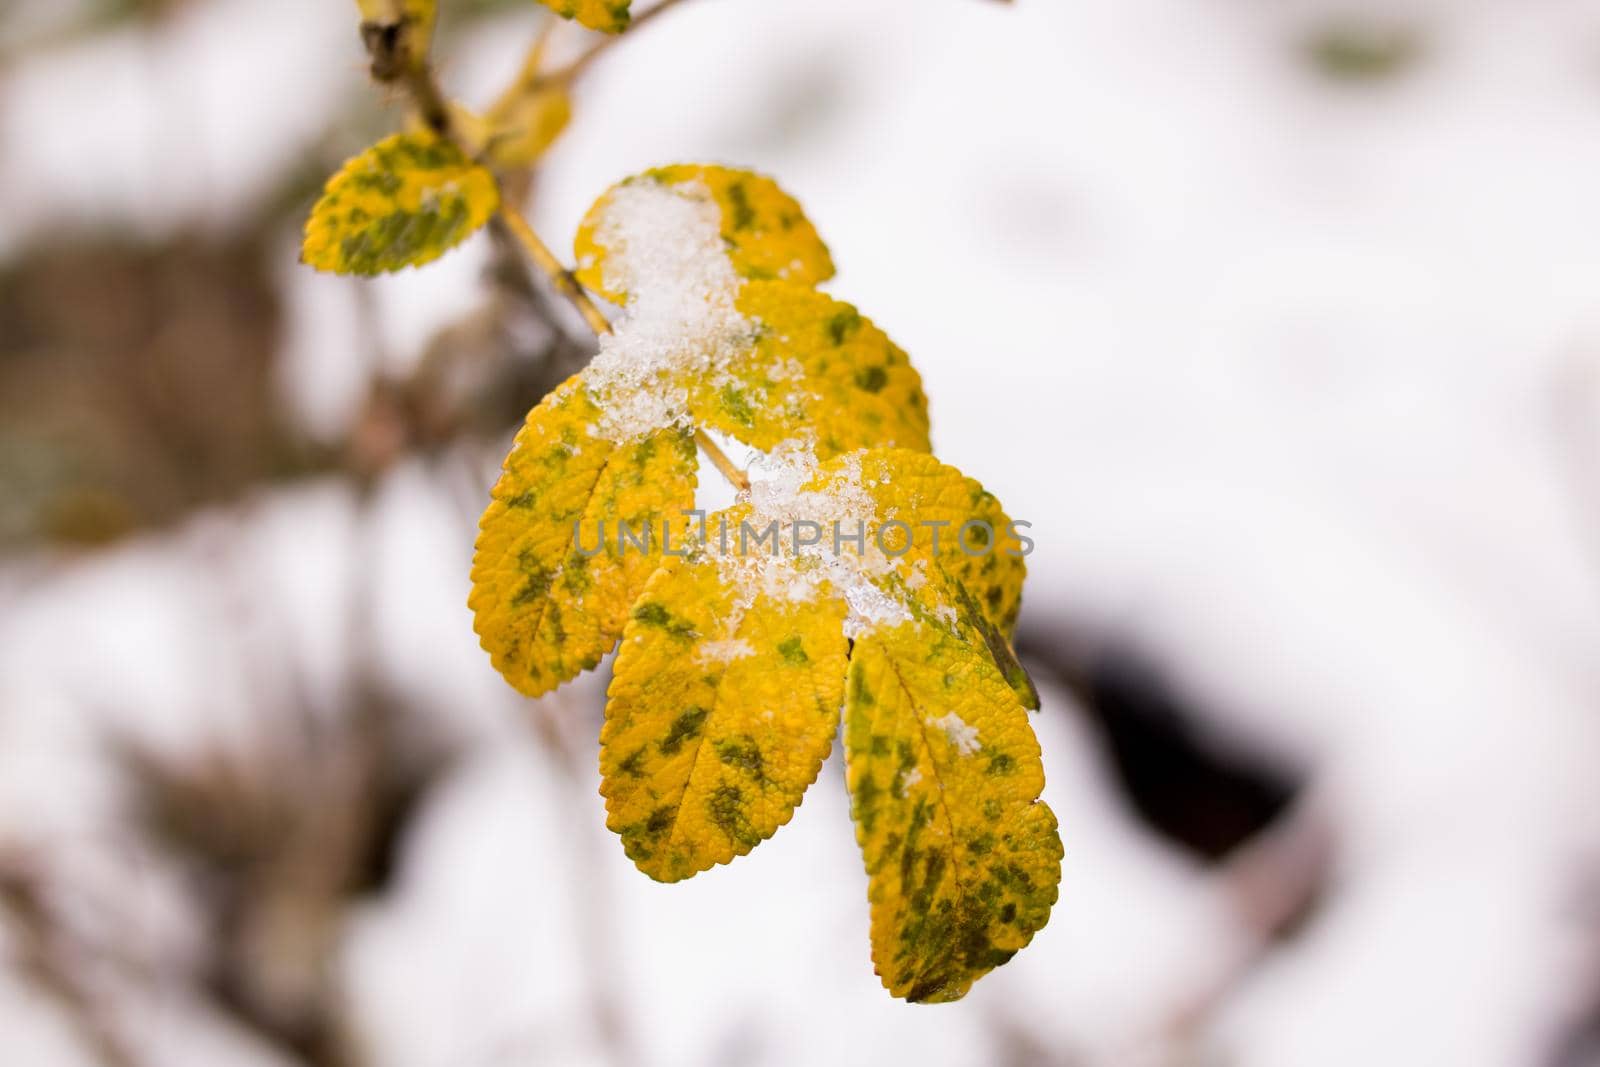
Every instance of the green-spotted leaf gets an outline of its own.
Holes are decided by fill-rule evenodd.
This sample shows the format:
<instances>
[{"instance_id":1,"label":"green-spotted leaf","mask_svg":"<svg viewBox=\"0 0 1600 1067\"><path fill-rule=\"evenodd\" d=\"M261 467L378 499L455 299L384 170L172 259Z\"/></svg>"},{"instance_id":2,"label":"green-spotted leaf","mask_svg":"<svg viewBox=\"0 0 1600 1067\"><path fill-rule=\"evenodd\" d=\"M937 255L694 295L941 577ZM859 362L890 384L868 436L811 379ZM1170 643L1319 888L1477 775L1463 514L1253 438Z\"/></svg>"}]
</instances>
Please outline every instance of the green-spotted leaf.
<instances>
[{"instance_id":1,"label":"green-spotted leaf","mask_svg":"<svg viewBox=\"0 0 1600 1067\"><path fill-rule=\"evenodd\" d=\"M1024 711L989 659L962 639L936 629L907 624L859 639L852 652L845 711L845 752L853 815L868 874L873 956L881 981L893 995L913 1001L959 1000L979 977L1013 957L1046 922L1057 896L1062 850L1053 813L1038 799L1044 782L1039 750Z\"/></svg>"},{"instance_id":2,"label":"green-spotted leaf","mask_svg":"<svg viewBox=\"0 0 1600 1067\"><path fill-rule=\"evenodd\" d=\"M794 201L763 176L718 167L680 166L653 171L615 186L592 207L578 236L582 280L625 306L591 371L601 402L641 410L633 400L644 393L659 401L648 408L657 418L719 430L762 450L801 440L820 458L870 446L928 449L928 420L921 380L903 351L855 309L814 289L832 271L826 250Z\"/></svg>"},{"instance_id":3,"label":"green-spotted leaf","mask_svg":"<svg viewBox=\"0 0 1600 1067\"><path fill-rule=\"evenodd\" d=\"M304 261L317 269L346 274L373 275L428 263L455 246L487 222L500 204L495 178L484 168L471 162L455 146L428 133L410 133L393 136L351 160L331 179L307 223L302 254Z\"/></svg>"},{"instance_id":4,"label":"green-spotted leaf","mask_svg":"<svg viewBox=\"0 0 1600 1067\"><path fill-rule=\"evenodd\" d=\"M607 33L622 33L630 23L630 0L540 0L562 18L573 19L588 28Z\"/></svg>"},{"instance_id":5,"label":"green-spotted leaf","mask_svg":"<svg viewBox=\"0 0 1600 1067\"><path fill-rule=\"evenodd\" d=\"M1020 662L1006 634L990 620L976 596L942 567L938 571L942 599L954 608L960 625L969 629L968 642L987 648L997 669L1013 690L1023 707L1031 711L1038 711L1041 706L1040 696L1027 671Z\"/></svg>"},{"instance_id":6,"label":"green-spotted leaf","mask_svg":"<svg viewBox=\"0 0 1600 1067\"><path fill-rule=\"evenodd\" d=\"M995 497L977 482L931 456L902 449L880 449L843 457L823 465L811 488L834 492L848 486L864 486L873 500L873 522L886 532L895 523L906 524L888 536L894 548L904 545L906 567L880 575L878 585L916 616L958 633L973 647L986 651L1023 706L1033 711L1039 707L1039 695L1009 642L1019 612L1026 567L1024 551L1016 528Z\"/></svg>"},{"instance_id":7,"label":"green-spotted leaf","mask_svg":"<svg viewBox=\"0 0 1600 1067\"><path fill-rule=\"evenodd\" d=\"M596 665L621 635L630 607L660 559L663 523L669 523L675 544L685 544L688 522L683 513L693 506L697 462L692 437L682 430L662 430L619 445L594 433L600 414L578 376L562 385L531 412L513 447L481 522L472 572L471 606L481 641L501 675L525 694L538 695ZM619 537L619 521L637 536L648 528L648 537Z\"/></svg>"},{"instance_id":8,"label":"green-spotted leaf","mask_svg":"<svg viewBox=\"0 0 1600 1067\"><path fill-rule=\"evenodd\" d=\"M608 824L638 867L660 881L678 881L749 851L787 822L825 760L844 697L848 786L869 878L874 961L886 987L908 1001L952 1001L1027 944L1055 904L1062 852L1053 814L1041 801L1043 768L1026 714L1039 700L1009 641L1020 607L1026 541L990 492L930 455L923 384L901 349L853 308L815 290L834 270L827 250L795 201L764 176L719 167L683 165L655 170L613 186L588 213L576 240L579 282L623 307L602 332L596 359L530 414L482 521L470 600L483 644L510 683L535 696L592 666L622 638L608 697L600 760ZM718 430L767 453L742 479L738 504L707 518L689 542L699 430ZM511 126L534 156L550 142L538 119L513 119L515 97L491 110L471 151L502 162ZM666 526L674 533L638 545L621 531Z\"/></svg>"},{"instance_id":9,"label":"green-spotted leaf","mask_svg":"<svg viewBox=\"0 0 1600 1067\"><path fill-rule=\"evenodd\" d=\"M908 561L923 557L934 560L969 592L989 621L1004 635L1009 637L1019 613L1026 566L1021 538L996 497L975 480L932 456L907 449L876 449L842 456L821 465L808 489L836 494L856 485L871 496L873 513L870 519L884 527L890 539L905 537L892 523L905 523L911 538L904 553Z\"/></svg>"},{"instance_id":10,"label":"green-spotted leaf","mask_svg":"<svg viewBox=\"0 0 1600 1067\"><path fill-rule=\"evenodd\" d=\"M625 630L609 692L600 761L610 826L640 869L660 881L675 881L742 855L786 823L820 770L836 732L846 661L842 604L798 602L733 587L723 580L716 562L702 556L694 561L669 558L650 580Z\"/></svg>"},{"instance_id":11,"label":"green-spotted leaf","mask_svg":"<svg viewBox=\"0 0 1600 1067\"><path fill-rule=\"evenodd\" d=\"M713 199L717 207L727 254L738 276L748 279L778 279L813 286L833 277L834 269L830 254L798 203L771 179L751 171L711 165L681 164L658 168L625 180L606 192L587 212L574 242L578 265L577 277L584 286L620 304L628 297L615 282L608 284L606 262L612 251L604 222L612 199L620 189L646 182Z\"/></svg>"},{"instance_id":12,"label":"green-spotted leaf","mask_svg":"<svg viewBox=\"0 0 1600 1067\"><path fill-rule=\"evenodd\" d=\"M749 282L740 290L736 307L758 326L751 344L728 361L720 373L691 380L690 405L697 423L723 432L765 451L797 437L809 441L819 459L870 447L900 447L925 451L929 448L927 407L919 375L898 345L852 307L806 286L784 282Z\"/></svg>"}]
</instances>

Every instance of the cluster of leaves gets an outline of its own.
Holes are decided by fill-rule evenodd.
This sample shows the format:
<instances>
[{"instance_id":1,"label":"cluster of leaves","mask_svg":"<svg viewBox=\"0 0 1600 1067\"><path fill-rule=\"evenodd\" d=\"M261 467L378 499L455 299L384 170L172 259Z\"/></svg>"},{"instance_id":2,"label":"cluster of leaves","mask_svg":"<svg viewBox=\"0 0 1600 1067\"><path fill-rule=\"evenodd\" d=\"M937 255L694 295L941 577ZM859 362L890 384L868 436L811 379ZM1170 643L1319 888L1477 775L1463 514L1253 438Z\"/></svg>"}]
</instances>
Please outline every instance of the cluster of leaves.
<instances>
[{"instance_id":1,"label":"cluster of leaves","mask_svg":"<svg viewBox=\"0 0 1600 1067\"><path fill-rule=\"evenodd\" d=\"M919 377L899 348L853 308L815 290L833 271L826 250L794 201L763 176L715 167L679 165L639 175L604 195L586 217L575 242L583 285L621 304L634 295L608 288L603 223L616 192L644 182L715 201L725 252L740 282L735 306L761 328L715 375L667 369L659 386L682 385L692 423L675 420L618 443L593 433L608 399L578 374L529 414L481 524L471 598L481 638L499 670L524 693L540 694L594 665L621 639L602 732L601 769L610 825L640 869L663 882L679 880L745 853L788 821L827 756L844 705L846 754L854 817L869 871L875 960L891 992L915 1000L952 999L1028 942L1055 902L1061 852L1053 815L1038 799L1043 783L1039 751L1025 713L1037 700L1009 646L1025 569L1015 537L970 556L953 533L971 519L996 532L1012 527L993 495L928 454L927 417ZM612 541L591 558L574 542L573 529L607 515L658 528L694 505L694 430L715 429L762 451L802 443L814 465L797 496L820 504L865 493L868 529L898 519L914 529L897 564L863 580L902 610L845 638L850 590L811 556L784 548L778 582L706 546L685 556L639 553ZM709 528L737 528L760 508L747 501L708 519Z\"/></svg>"},{"instance_id":2,"label":"cluster of leaves","mask_svg":"<svg viewBox=\"0 0 1600 1067\"><path fill-rule=\"evenodd\" d=\"M847 781L869 878L874 963L890 993L915 1001L951 1001L1029 942L1055 903L1062 853L1053 814L1040 800L1044 771L1027 715L1038 699L1010 646L1025 570L1015 529L992 494L930 454L926 398L906 354L859 312L816 288L834 274L829 251L797 203L770 179L747 171L685 163L640 174L608 189L586 216L575 238L576 274L553 273L605 329L582 289L621 307L619 339L667 279L638 269L636 241L675 249L679 234L618 234L618 205L643 192L693 206L724 289L686 302L688 319L721 302L742 329L707 339L642 332L557 388L528 414L481 521L469 595L478 633L495 666L516 689L535 697L596 666L619 642L599 756L609 824L638 868L660 881L678 881L746 853L788 821L828 755L843 710ZM494 170L527 165L565 123L565 104L550 109L536 56L506 96L480 118L438 98L425 71L435 5L429 0L360 0L375 76L411 84L424 127L389 139L349 163L329 184L308 225L303 258L319 268L362 275L423 264L506 209ZM784 459L786 479L742 488L739 502L702 525L724 529L775 516L785 529L771 557L745 558L702 539L685 553L664 550L688 542L701 447L709 430ZM844 567L787 537L804 507L875 530L895 522L905 535L892 554L878 544ZM559 12L613 33L628 23L627 3L546 1ZM586 551L578 535L607 521L676 534L633 546L615 538ZM716 356L656 359L652 343L696 355L703 341ZM953 532L975 523L986 534L979 554ZM617 374L618 352L640 355L638 372ZM637 403L656 393L681 399L663 406Z\"/></svg>"}]
</instances>

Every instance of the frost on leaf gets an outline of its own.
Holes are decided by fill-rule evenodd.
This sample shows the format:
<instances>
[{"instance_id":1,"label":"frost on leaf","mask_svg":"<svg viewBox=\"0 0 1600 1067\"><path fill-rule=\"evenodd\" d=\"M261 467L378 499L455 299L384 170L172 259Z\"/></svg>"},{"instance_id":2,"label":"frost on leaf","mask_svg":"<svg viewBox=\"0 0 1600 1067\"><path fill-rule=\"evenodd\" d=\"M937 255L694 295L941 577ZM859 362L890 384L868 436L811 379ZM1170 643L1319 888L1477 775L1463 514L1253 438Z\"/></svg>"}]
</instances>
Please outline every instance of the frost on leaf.
<instances>
[{"instance_id":1,"label":"frost on leaf","mask_svg":"<svg viewBox=\"0 0 1600 1067\"><path fill-rule=\"evenodd\" d=\"M617 303L625 303L630 289L628 276L608 271L610 257L629 236L614 225L614 201L644 187L680 191L693 198L705 198L712 207L716 230L737 277L744 279L778 279L812 287L834 276L834 269L829 252L797 202L768 177L749 171L712 165L680 164L652 170L628 179L608 190L591 208L580 225L575 244L578 265L577 276L582 285Z\"/></svg>"},{"instance_id":2,"label":"frost on leaf","mask_svg":"<svg viewBox=\"0 0 1600 1067\"><path fill-rule=\"evenodd\" d=\"M331 179L307 223L302 254L304 261L317 269L346 274L373 275L433 261L485 224L499 205L499 191L491 173L467 159L457 147L428 133L409 133L391 137L351 160Z\"/></svg>"},{"instance_id":3,"label":"frost on leaf","mask_svg":"<svg viewBox=\"0 0 1600 1067\"><path fill-rule=\"evenodd\" d=\"M864 452L852 476L873 495L876 519L881 522L902 521L912 527L911 558L925 554L965 588L975 601L980 614L1009 638L1020 610L1022 588L1026 570L1021 544L997 498L975 480L931 456L903 449L883 449ZM837 462L823 468L837 478L850 467Z\"/></svg>"},{"instance_id":4,"label":"frost on leaf","mask_svg":"<svg viewBox=\"0 0 1600 1067\"><path fill-rule=\"evenodd\" d=\"M992 716L1021 707L972 613L980 615L1009 658L1009 647L981 605L990 600L1009 612L1012 585L1021 586L1022 562L1006 555L1016 544L997 532L994 550L1005 563L973 572L974 594L958 576L959 539L913 537L882 550L873 530L892 517L914 531L924 519L959 526L975 517L1008 532L1009 520L979 485L927 455L900 449L854 452L820 465L803 447L788 447L752 469L752 487L745 502L706 518L703 545L688 559L669 559L657 570L634 609L619 652L602 735L602 768L611 826L641 870L661 880L678 880L742 854L784 824L827 753L844 676L846 641L867 642L879 634L908 632L927 648L959 649L968 674L991 681L971 694L948 693L949 706L927 717L956 753L970 755L993 743L968 707ZM836 549L831 533L867 529L865 544ZM995 718L994 742L1015 734L1015 727ZM724 742L728 759L709 757ZM1032 742L1025 716L1019 728Z\"/></svg>"},{"instance_id":5,"label":"frost on leaf","mask_svg":"<svg viewBox=\"0 0 1600 1067\"><path fill-rule=\"evenodd\" d=\"M627 609L660 558L660 543L625 551L616 534L617 522L657 531L692 506L694 487L693 431L704 424L757 442L801 433L822 456L881 442L928 447L919 380L898 348L851 309L813 291L775 282L748 283L737 274L720 231L718 202L703 188L646 182L616 189L600 224L613 250L604 270L631 294L626 307L592 363L531 414L481 527L471 600L481 639L501 671L523 692L541 693L595 664L621 632ZM637 470L639 483L618 499L603 493L616 470ZM574 521L583 535L606 550L590 562L570 550ZM601 478L595 499L579 497L584 477ZM551 502L577 504L576 510L550 511ZM573 452L549 452L553 440ZM614 532L603 539L602 522Z\"/></svg>"},{"instance_id":6,"label":"frost on leaf","mask_svg":"<svg viewBox=\"0 0 1600 1067\"><path fill-rule=\"evenodd\" d=\"M877 445L928 449L927 414L920 379L902 350L854 309L809 287L831 270L825 251L791 200L764 177L720 168L678 167L659 172L678 175L673 182L648 176L616 185L590 212L577 244L591 249L586 283L613 295L626 294L624 312L585 377L605 415L603 432L618 439L664 425L712 427L760 449L794 438L805 438L820 457ZM798 281L750 280L750 263L788 261ZM751 243L746 247L728 233L735 224ZM750 217L729 208L730 196ZM773 219L791 219L786 231Z\"/></svg>"},{"instance_id":7,"label":"frost on leaf","mask_svg":"<svg viewBox=\"0 0 1600 1067\"><path fill-rule=\"evenodd\" d=\"M513 447L480 525L472 573L471 606L480 640L496 667L521 692L536 696L596 665L621 634L633 601L657 563L659 545L651 554L620 546L616 536L599 537L600 522L626 521L636 530L650 522L658 538L662 520L675 521L678 544L686 541L686 523L679 514L693 505L696 459L692 438L681 430L665 429L618 444L592 432L601 414L576 376L562 385L531 412ZM583 536L575 543L575 523Z\"/></svg>"},{"instance_id":8,"label":"frost on leaf","mask_svg":"<svg viewBox=\"0 0 1600 1067\"><path fill-rule=\"evenodd\" d=\"M540 0L561 18L574 19L584 26L594 30L609 33L622 33L630 23L630 0Z\"/></svg>"},{"instance_id":9,"label":"frost on leaf","mask_svg":"<svg viewBox=\"0 0 1600 1067\"><path fill-rule=\"evenodd\" d=\"M600 761L610 829L619 834L627 854L644 872L660 881L676 881L745 853L786 823L827 756L837 725L847 659L840 605L791 601L724 583L714 561L669 559L652 578L631 614L609 692Z\"/></svg>"},{"instance_id":10,"label":"frost on leaf","mask_svg":"<svg viewBox=\"0 0 1600 1067\"><path fill-rule=\"evenodd\" d=\"M1054 815L1039 798L1044 782L1040 753L1024 710L991 661L972 645L945 631L907 624L863 637L853 648L846 699L844 745L853 816L868 875L873 958L881 981L893 995L912 1001L949 1001L961 998L979 977L1013 957L1046 922L1057 896L1062 850Z\"/></svg>"},{"instance_id":11,"label":"frost on leaf","mask_svg":"<svg viewBox=\"0 0 1600 1067\"><path fill-rule=\"evenodd\" d=\"M953 1000L1029 942L1054 904L1062 854L1053 815L1039 800L1043 771L1025 710L1039 701L1010 644L1025 573L1021 540L993 494L930 455L922 382L901 349L853 308L815 289L833 273L827 250L795 202L766 177L719 167L679 165L614 185L587 214L577 239L579 281L621 307L594 360L530 413L480 526L470 601L482 643L512 685L535 696L593 666L621 637L600 740L607 822L636 866L659 881L677 881L748 852L789 820L827 757L843 700L852 809L869 876L874 959L888 989L907 1000ZM763 452L735 506L689 525L696 473L695 437L717 429ZM618 526L674 533L631 545ZM490 112L485 149L511 120Z\"/></svg>"},{"instance_id":12,"label":"frost on leaf","mask_svg":"<svg viewBox=\"0 0 1600 1067\"><path fill-rule=\"evenodd\" d=\"M708 519L708 540L726 581L810 601L826 593L846 603L845 636L854 640L876 629L912 621L954 633L986 654L1026 708L1038 707L1037 695L1008 641L1018 612L1026 569L1020 542L998 500L977 482L927 454L906 449L867 449L819 463L807 449L792 442L753 467L749 504ZM774 526L778 554L757 550L738 534L744 524L758 532ZM860 546L847 539L865 533Z\"/></svg>"},{"instance_id":13,"label":"frost on leaf","mask_svg":"<svg viewBox=\"0 0 1600 1067\"><path fill-rule=\"evenodd\" d=\"M654 185L622 186L611 198L601 225L615 252L607 261L606 277L630 293L624 313L612 332L600 339L600 352L585 373L585 382L606 413L602 432L617 440L666 425L692 426L687 394L691 383L719 375L728 362L755 342L758 327L736 307L740 284L718 234L715 205L708 198L682 195Z\"/></svg>"}]
</instances>

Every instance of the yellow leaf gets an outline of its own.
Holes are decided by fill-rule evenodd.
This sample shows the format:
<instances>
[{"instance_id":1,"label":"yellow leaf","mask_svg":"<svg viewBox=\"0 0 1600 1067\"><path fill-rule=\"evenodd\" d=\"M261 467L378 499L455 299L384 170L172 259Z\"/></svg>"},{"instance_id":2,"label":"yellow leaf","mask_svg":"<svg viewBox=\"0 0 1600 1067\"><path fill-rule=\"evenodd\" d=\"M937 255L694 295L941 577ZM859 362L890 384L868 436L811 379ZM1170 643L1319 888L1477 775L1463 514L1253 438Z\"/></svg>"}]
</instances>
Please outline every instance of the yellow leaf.
<instances>
[{"instance_id":1,"label":"yellow leaf","mask_svg":"<svg viewBox=\"0 0 1600 1067\"><path fill-rule=\"evenodd\" d=\"M601 414L578 375L564 383L529 413L481 520L472 573L471 604L477 632L495 667L520 691L536 696L593 667L614 645L627 620L629 608L660 560L662 522L671 523L673 544L686 543L684 511L693 507L697 457L690 433L666 429L620 445L593 434ZM647 551L619 537L619 520L636 532L651 528Z\"/></svg>"},{"instance_id":2,"label":"yellow leaf","mask_svg":"<svg viewBox=\"0 0 1600 1067\"><path fill-rule=\"evenodd\" d=\"M998 500L975 480L930 455L905 449L874 449L835 458L821 466L812 487L823 490L849 483L864 487L873 499L876 523L883 524L886 541L896 550L905 543L907 559L926 558L934 561L969 591L991 623L1009 637L1020 609L1021 593L1026 571L1021 542ZM903 523L909 530L887 524Z\"/></svg>"},{"instance_id":3,"label":"yellow leaf","mask_svg":"<svg viewBox=\"0 0 1600 1067\"><path fill-rule=\"evenodd\" d=\"M390 137L349 162L330 181L307 223L302 258L316 269L348 274L371 275L426 263L440 256L482 226L499 206L499 192L490 172L470 162L456 147L430 134L409 133Z\"/></svg>"},{"instance_id":4,"label":"yellow leaf","mask_svg":"<svg viewBox=\"0 0 1600 1067\"><path fill-rule=\"evenodd\" d=\"M929 455L902 449L874 449L839 457L822 465L803 491L844 498L865 492L870 497L872 514L863 518L880 537L869 547L885 549L893 565L870 568L865 578L911 617L956 632L976 648L988 650L994 666L1026 709L1038 709L1039 696L1009 641L1019 611L1026 566L1016 529L996 498L975 481Z\"/></svg>"},{"instance_id":5,"label":"yellow leaf","mask_svg":"<svg viewBox=\"0 0 1600 1067\"><path fill-rule=\"evenodd\" d=\"M561 18L574 19L584 26L594 30L609 33L620 33L628 27L631 18L629 0L540 0Z\"/></svg>"},{"instance_id":6,"label":"yellow leaf","mask_svg":"<svg viewBox=\"0 0 1600 1067\"><path fill-rule=\"evenodd\" d=\"M491 160L502 167L526 167L539 160L565 129L571 119L571 98L564 87L555 86L507 96L485 116L488 124L487 143Z\"/></svg>"},{"instance_id":7,"label":"yellow leaf","mask_svg":"<svg viewBox=\"0 0 1600 1067\"><path fill-rule=\"evenodd\" d=\"M541 34L528 54L518 75L485 114L486 140L491 160L502 167L526 167L539 159L564 130L571 118L571 98L565 83L549 83L545 78L544 66L549 34Z\"/></svg>"},{"instance_id":8,"label":"yellow leaf","mask_svg":"<svg viewBox=\"0 0 1600 1067\"><path fill-rule=\"evenodd\" d=\"M716 561L703 556L697 560L669 559L649 582L628 623L616 662L601 738L602 794L607 798L608 826L620 835L626 852L642 871L661 881L676 881L746 853L788 821L825 760L836 731L846 665L846 643L841 632L843 607L835 601L793 602L737 588L724 581Z\"/></svg>"},{"instance_id":9,"label":"yellow leaf","mask_svg":"<svg viewBox=\"0 0 1600 1067\"><path fill-rule=\"evenodd\" d=\"M767 451L784 441L800 437L812 443L819 459L874 446L928 450L928 416L920 378L905 354L885 334L850 306L810 288L787 282L749 282L736 300L739 311L759 324L756 343L717 374L688 380L690 409L700 425L725 432L754 447Z\"/></svg>"},{"instance_id":10,"label":"yellow leaf","mask_svg":"<svg viewBox=\"0 0 1600 1067\"><path fill-rule=\"evenodd\" d=\"M721 230L735 272L743 278L784 280L815 286L835 273L829 252L797 202L768 177L749 171L711 165L681 164L651 170L626 180L606 192L591 208L580 225L575 244L579 281L587 288L617 303L626 303L626 295L605 285L604 268L607 250L600 242L601 222L614 189L638 182L654 182L680 189L692 195L710 195L720 208Z\"/></svg>"},{"instance_id":11,"label":"yellow leaf","mask_svg":"<svg viewBox=\"0 0 1600 1067\"><path fill-rule=\"evenodd\" d=\"M1057 896L1062 850L1053 813L1038 799L1044 781L1039 749L1024 711L987 656L953 634L911 623L862 637L853 648L846 699L845 752L853 815L868 874L873 955L880 979L893 995L912 1001L959 1000L979 977L1010 959L1044 925Z\"/></svg>"},{"instance_id":12,"label":"yellow leaf","mask_svg":"<svg viewBox=\"0 0 1600 1067\"><path fill-rule=\"evenodd\" d=\"M987 648L999 672L1011 687L1024 708L1031 711L1039 710L1041 703L1039 694L1030 677L1018 658L1005 633L987 617L977 599L960 581L952 577L941 567L939 573L943 600L956 611L959 624L968 629L968 642Z\"/></svg>"}]
</instances>

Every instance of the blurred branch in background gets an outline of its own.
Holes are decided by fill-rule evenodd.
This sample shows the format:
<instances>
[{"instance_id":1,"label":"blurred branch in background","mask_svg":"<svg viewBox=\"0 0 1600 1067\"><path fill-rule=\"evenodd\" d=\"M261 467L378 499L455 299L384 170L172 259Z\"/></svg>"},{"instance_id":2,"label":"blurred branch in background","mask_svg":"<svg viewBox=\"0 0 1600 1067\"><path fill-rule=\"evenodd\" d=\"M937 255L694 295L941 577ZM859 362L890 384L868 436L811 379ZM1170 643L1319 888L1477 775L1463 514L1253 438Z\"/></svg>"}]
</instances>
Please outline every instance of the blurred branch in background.
<instances>
[{"instance_id":1,"label":"blurred branch in background","mask_svg":"<svg viewBox=\"0 0 1600 1067\"><path fill-rule=\"evenodd\" d=\"M1173 682L1147 654L1050 621L1024 620L1018 641L1019 652L1068 690L1103 742L1112 765L1136 813L1152 831L1207 862L1220 862L1278 823L1289 811L1305 784L1285 768L1205 731L1211 716L1175 688Z\"/></svg>"},{"instance_id":2,"label":"blurred branch in background","mask_svg":"<svg viewBox=\"0 0 1600 1067\"><path fill-rule=\"evenodd\" d=\"M1409 21L1404 13L1393 15L1366 14L1333 15L1313 25L1304 35L1302 47L1310 66L1329 80L1353 85L1381 83L1407 73L1423 56L1426 38L1421 29Z\"/></svg>"},{"instance_id":3,"label":"blurred branch in background","mask_svg":"<svg viewBox=\"0 0 1600 1067\"><path fill-rule=\"evenodd\" d=\"M5 0L0 7L0 67L12 60L71 45L93 36L130 25L153 23L199 0L66 0L56 3L40 3L27 0Z\"/></svg>"},{"instance_id":4,"label":"blurred branch in background","mask_svg":"<svg viewBox=\"0 0 1600 1067\"><path fill-rule=\"evenodd\" d=\"M365 288L355 295L364 339L361 350L326 355L361 362L367 397L340 439L309 436L281 389L284 330L279 257L326 168L314 159L291 167L245 219L221 233L197 229L162 240L83 230L23 247L0 268L0 553L105 545L149 529L174 526L202 508L240 500L256 489L333 476L346 481L357 502L357 537L377 537L372 493L385 474L412 457L438 455L502 438L540 397L588 361L593 341L570 335L508 233L494 227L485 300L439 330L412 365L395 371ZM132 831L182 874L204 933L193 980L198 996L285 1060L313 1067L360 1067L371 1062L344 995L336 965L352 907L390 887L398 841L452 754L427 739L428 710L394 689L376 648L374 551L355 548L356 566L340 602L349 619L347 676L333 692L320 691L290 658L263 662L259 647L240 651L258 679L249 689L254 736L168 752L133 735L113 737L111 749L130 790ZM125 1033L86 969L107 947L79 944L51 910L51 897L62 892L16 864L0 869L0 897L19 932L18 971L60 1007L98 1059L112 1067L155 1067L137 1039ZM4 37L4 52L32 54L116 27L160 20L174 5L117 3L62 10L36 20L32 38ZM449 24L459 28L508 4L453 5ZM463 499L477 500L482 472L471 463L455 470ZM623 1026L596 982L596 1008L608 1033ZM233 606L240 622L274 610L240 595ZM233 563L225 546L217 562L226 586Z\"/></svg>"},{"instance_id":5,"label":"blurred branch in background","mask_svg":"<svg viewBox=\"0 0 1600 1067\"><path fill-rule=\"evenodd\" d=\"M14 548L32 541L100 544L143 526L169 523L197 507L239 494L242 487L326 466L329 459L292 435L274 402L272 363L277 352L280 312L259 233L235 238L184 237L155 248L110 237L34 248L8 264L0 278L0 426L0 544Z\"/></svg>"},{"instance_id":6,"label":"blurred branch in background","mask_svg":"<svg viewBox=\"0 0 1600 1067\"><path fill-rule=\"evenodd\" d=\"M51 884L35 859L13 849L0 855L0 925L12 935L12 965L31 986L57 1005L79 1038L104 1067L148 1067L135 1055L109 1002L90 977L91 962L116 957L116 946L89 943L58 913L58 901L69 888Z\"/></svg>"},{"instance_id":7,"label":"blurred branch in background","mask_svg":"<svg viewBox=\"0 0 1600 1067\"><path fill-rule=\"evenodd\" d=\"M265 1042L314 1067L356 1067L368 1063L334 969L348 908L365 895L381 893L390 883L397 840L444 761L438 753L424 757L405 748L393 703L373 692L352 709L285 710L271 728L276 733L249 747L166 758L132 743L123 747L123 760L133 786L137 820L158 847L190 873L208 929L200 983L213 1002Z\"/></svg>"}]
</instances>

